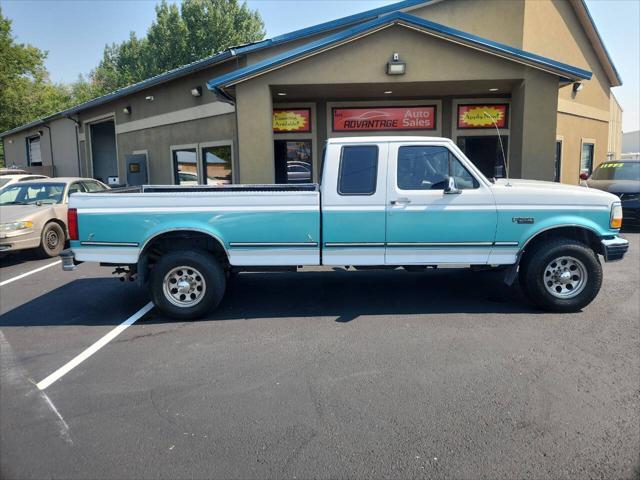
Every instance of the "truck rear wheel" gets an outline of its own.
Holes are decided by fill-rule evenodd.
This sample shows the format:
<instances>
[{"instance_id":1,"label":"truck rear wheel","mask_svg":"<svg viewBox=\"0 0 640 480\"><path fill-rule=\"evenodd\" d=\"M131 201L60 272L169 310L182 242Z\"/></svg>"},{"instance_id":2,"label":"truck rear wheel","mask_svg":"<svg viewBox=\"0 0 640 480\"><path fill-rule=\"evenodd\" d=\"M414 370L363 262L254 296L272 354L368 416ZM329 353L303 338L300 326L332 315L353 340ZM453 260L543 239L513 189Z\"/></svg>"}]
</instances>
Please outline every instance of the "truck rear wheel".
<instances>
[{"instance_id":1,"label":"truck rear wheel","mask_svg":"<svg viewBox=\"0 0 640 480\"><path fill-rule=\"evenodd\" d=\"M203 250L174 251L163 255L153 268L150 275L149 288L153 303L161 312L173 318L181 320L189 320L199 318L218 306L224 295L226 284L226 280L223 268L213 255Z\"/></svg>"},{"instance_id":2,"label":"truck rear wheel","mask_svg":"<svg viewBox=\"0 0 640 480\"><path fill-rule=\"evenodd\" d=\"M582 243L568 239L559 239L548 243L541 243L528 252L520 267L519 280L525 294L534 304L546 310L557 312L577 312L592 302L597 295L601 287L603 275L601 265L594 251Z\"/></svg>"}]
</instances>

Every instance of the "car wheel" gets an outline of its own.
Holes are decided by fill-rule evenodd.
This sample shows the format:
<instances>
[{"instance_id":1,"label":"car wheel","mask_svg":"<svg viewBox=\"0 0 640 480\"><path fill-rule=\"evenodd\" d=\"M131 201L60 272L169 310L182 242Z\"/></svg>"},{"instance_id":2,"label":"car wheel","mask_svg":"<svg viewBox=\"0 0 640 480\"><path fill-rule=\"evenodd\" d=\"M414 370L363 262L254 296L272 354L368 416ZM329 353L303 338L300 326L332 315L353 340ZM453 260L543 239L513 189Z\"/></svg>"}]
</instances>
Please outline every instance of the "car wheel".
<instances>
[{"instance_id":1,"label":"car wheel","mask_svg":"<svg viewBox=\"0 0 640 480\"><path fill-rule=\"evenodd\" d=\"M189 320L199 318L219 305L224 295L226 284L225 274L223 268L213 255L203 250L191 250L189 251L176 251L163 255L153 268L150 275L149 287L152 300L157 309L169 317L181 320Z\"/></svg>"},{"instance_id":2,"label":"car wheel","mask_svg":"<svg viewBox=\"0 0 640 480\"><path fill-rule=\"evenodd\" d=\"M602 267L595 252L587 246L579 242L568 239L558 239L547 244L542 243L527 253L520 267L519 278L520 284L525 294L532 303L546 310L557 312L577 312L592 302L597 295L602 285Z\"/></svg>"},{"instance_id":3,"label":"car wheel","mask_svg":"<svg viewBox=\"0 0 640 480\"><path fill-rule=\"evenodd\" d=\"M39 256L46 258L56 257L61 253L64 247L66 239L64 229L57 223L51 222L46 224L41 233L41 241L38 250Z\"/></svg>"}]
</instances>

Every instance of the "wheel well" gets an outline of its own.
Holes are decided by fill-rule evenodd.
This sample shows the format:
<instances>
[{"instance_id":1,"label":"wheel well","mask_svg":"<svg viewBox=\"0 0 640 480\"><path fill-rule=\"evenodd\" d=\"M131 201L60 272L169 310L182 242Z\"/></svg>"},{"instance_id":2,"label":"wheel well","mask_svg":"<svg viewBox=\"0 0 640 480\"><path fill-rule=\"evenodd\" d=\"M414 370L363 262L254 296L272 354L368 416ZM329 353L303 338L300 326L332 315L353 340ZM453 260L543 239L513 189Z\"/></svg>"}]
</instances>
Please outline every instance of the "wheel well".
<instances>
[{"instance_id":1,"label":"wheel well","mask_svg":"<svg viewBox=\"0 0 640 480\"><path fill-rule=\"evenodd\" d=\"M137 269L141 280L145 283L148 272L162 255L171 251L180 250L188 250L199 249L211 252L225 270L229 269L229 264L227 254L225 249L221 242L216 238L209 234L202 232L190 230L177 230L158 235L146 244L140 255Z\"/></svg>"},{"instance_id":2,"label":"wheel well","mask_svg":"<svg viewBox=\"0 0 640 480\"><path fill-rule=\"evenodd\" d=\"M534 236L525 246L523 250L523 257L527 257L527 252L534 251L538 245L557 239L561 238L574 240L584 244L591 248L595 253L603 254L601 240L593 231L587 228L574 226L567 226L555 228L541 232Z\"/></svg>"}]
</instances>

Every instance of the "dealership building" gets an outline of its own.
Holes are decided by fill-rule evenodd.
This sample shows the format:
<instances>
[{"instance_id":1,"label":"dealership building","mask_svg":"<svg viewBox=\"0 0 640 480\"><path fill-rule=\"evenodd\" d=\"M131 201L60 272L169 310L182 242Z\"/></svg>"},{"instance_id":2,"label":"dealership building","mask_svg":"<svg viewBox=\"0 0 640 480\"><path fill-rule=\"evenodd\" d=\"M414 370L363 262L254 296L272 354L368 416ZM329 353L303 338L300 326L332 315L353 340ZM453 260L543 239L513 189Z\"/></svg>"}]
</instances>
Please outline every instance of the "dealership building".
<instances>
[{"instance_id":1,"label":"dealership building","mask_svg":"<svg viewBox=\"0 0 640 480\"><path fill-rule=\"evenodd\" d=\"M79 175L97 178L114 185L147 183L164 184L272 183L319 181L324 141L332 137L379 135L437 136L451 138L487 176L505 176L503 149L510 176L577 184L581 172L589 172L600 162L620 156L621 110L610 89L622 83L583 0L425 0L407 0L255 43L236 47L1 134L7 165L58 176Z\"/></svg>"}]
</instances>

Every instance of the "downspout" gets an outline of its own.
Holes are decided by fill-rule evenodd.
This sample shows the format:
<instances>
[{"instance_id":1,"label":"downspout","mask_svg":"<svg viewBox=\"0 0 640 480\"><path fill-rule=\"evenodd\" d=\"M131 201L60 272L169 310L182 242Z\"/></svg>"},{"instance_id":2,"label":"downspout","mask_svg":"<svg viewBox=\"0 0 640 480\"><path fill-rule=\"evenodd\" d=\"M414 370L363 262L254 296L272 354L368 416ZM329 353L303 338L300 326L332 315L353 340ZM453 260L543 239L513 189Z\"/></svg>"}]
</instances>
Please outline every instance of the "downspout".
<instances>
[{"instance_id":1,"label":"downspout","mask_svg":"<svg viewBox=\"0 0 640 480\"><path fill-rule=\"evenodd\" d=\"M42 126L48 129L49 133L50 152L51 156L51 160L53 176L55 177L56 175L56 170L54 160L54 155L52 143L52 133L51 129L48 125L44 124Z\"/></svg>"},{"instance_id":2,"label":"downspout","mask_svg":"<svg viewBox=\"0 0 640 480\"><path fill-rule=\"evenodd\" d=\"M69 116L65 117L74 122L75 126L76 147L77 153L78 176L83 176L82 172L80 156L79 143L79 134L80 122L76 119L73 118Z\"/></svg>"}]
</instances>

